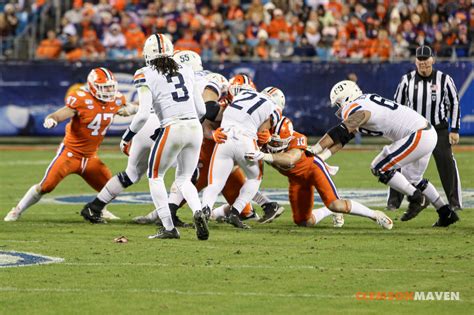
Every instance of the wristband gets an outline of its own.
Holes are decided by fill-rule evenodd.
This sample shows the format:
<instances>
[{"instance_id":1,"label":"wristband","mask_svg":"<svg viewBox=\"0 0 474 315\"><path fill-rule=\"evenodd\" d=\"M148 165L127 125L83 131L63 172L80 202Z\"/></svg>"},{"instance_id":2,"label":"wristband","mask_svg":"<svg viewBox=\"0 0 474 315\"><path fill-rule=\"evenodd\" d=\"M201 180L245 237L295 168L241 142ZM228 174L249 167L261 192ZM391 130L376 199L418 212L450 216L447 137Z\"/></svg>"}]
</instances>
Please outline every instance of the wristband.
<instances>
[{"instance_id":1,"label":"wristband","mask_svg":"<svg viewBox=\"0 0 474 315\"><path fill-rule=\"evenodd\" d=\"M122 140L123 140L127 142L128 142L137 134L129 129L131 128L127 128L127 129L124 134L123 133Z\"/></svg>"}]
</instances>

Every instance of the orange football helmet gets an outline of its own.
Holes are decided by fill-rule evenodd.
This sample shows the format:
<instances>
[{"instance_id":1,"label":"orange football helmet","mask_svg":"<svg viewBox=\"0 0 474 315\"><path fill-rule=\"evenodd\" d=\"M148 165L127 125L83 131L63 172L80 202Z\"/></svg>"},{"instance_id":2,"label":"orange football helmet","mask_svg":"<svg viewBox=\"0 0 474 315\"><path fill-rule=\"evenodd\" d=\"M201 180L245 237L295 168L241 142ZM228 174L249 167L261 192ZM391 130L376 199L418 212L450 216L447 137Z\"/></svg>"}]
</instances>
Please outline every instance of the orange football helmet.
<instances>
[{"instance_id":1,"label":"orange football helmet","mask_svg":"<svg viewBox=\"0 0 474 315\"><path fill-rule=\"evenodd\" d=\"M235 97L241 90L249 90L256 91L256 87L254 83L248 75L244 74L237 74L229 80L229 94L231 97Z\"/></svg>"},{"instance_id":2,"label":"orange football helmet","mask_svg":"<svg viewBox=\"0 0 474 315\"><path fill-rule=\"evenodd\" d=\"M102 67L91 70L87 78L87 82L88 88L90 92L93 96L99 100L106 102L110 102L115 100L118 90L117 86L118 84L112 72L106 68Z\"/></svg>"},{"instance_id":3,"label":"orange football helmet","mask_svg":"<svg viewBox=\"0 0 474 315\"><path fill-rule=\"evenodd\" d=\"M288 146L290 142L294 137L294 130L293 125L290 119L284 116L283 116L272 129L271 132L272 134L270 142L267 143L267 147L268 151L272 153L276 153L284 151Z\"/></svg>"}]
</instances>

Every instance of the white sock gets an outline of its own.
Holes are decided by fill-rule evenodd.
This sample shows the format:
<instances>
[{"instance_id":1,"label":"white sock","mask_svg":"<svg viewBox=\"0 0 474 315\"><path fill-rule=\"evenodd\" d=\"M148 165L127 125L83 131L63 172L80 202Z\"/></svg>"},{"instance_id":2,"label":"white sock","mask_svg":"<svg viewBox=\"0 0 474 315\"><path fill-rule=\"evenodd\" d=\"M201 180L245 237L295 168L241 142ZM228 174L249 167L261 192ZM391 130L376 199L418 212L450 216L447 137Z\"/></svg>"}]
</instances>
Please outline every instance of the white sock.
<instances>
[{"instance_id":1,"label":"white sock","mask_svg":"<svg viewBox=\"0 0 474 315\"><path fill-rule=\"evenodd\" d=\"M219 219L217 218L225 217L226 215L226 210L229 210L230 208L231 207L227 204L224 204L219 207L212 210L211 215L211 219L214 220Z\"/></svg>"},{"instance_id":2,"label":"white sock","mask_svg":"<svg viewBox=\"0 0 474 315\"><path fill-rule=\"evenodd\" d=\"M253 195L254 197L259 188L261 181L262 180L256 179L247 179L243 186L241 187L238 198L237 198L232 206L240 213L241 213L247 204L247 203L251 202Z\"/></svg>"},{"instance_id":3,"label":"white sock","mask_svg":"<svg viewBox=\"0 0 474 315\"><path fill-rule=\"evenodd\" d=\"M39 193L38 193L36 189L37 185L33 185L26 193L20 201L16 207L20 214L26 210L31 206L38 202L41 198L43 196Z\"/></svg>"},{"instance_id":4,"label":"white sock","mask_svg":"<svg viewBox=\"0 0 474 315\"><path fill-rule=\"evenodd\" d=\"M176 185L194 214L196 211L200 211L202 208L198 193L196 187L192 183L190 179L181 181L177 179L176 181Z\"/></svg>"},{"instance_id":5,"label":"white sock","mask_svg":"<svg viewBox=\"0 0 474 315\"><path fill-rule=\"evenodd\" d=\"M375 219L376 218L375 213L374 211L363 205L355 201L351 200L348 201L351 203L351 207L350 212L349 214L354 215L366 217L373 219Z\"/></svg>"},{"instance_id":6,"label":"white sock","mask_svg":"<svg viewBox=\"0 0 474 315\"><path fill-rule=\"evenodd\" d=\"M179 206L183 202L184 198L182 194L176 185L176 184L174 181L173 184L171 186L169 196L169 203L174 204Z\"/></svg>"},{"instance_id":7,"label":"white sock","mask_svg":"<svg viewBox=\"0 0 474 315\"><path fill-rule=\"evenodd\" d=\"M422 192L427 198L434 206L437 210L438 209L447 204L440 195L437 191L435 187L429 182L426 188Z\"/></svg>"},{"instance_id":8,"label":"white sock","mask_svg":"<svg viewBox=\"0 0 474 315\"><path fill-rule=\"evenodd\" d=\"M327 207L324 207L320 208L312 210L312 214L315 220L314 226L320 222L325 218L333 214Z\"/></svg>"},{"instance_id":9,"label":"white sock","mask_svg":"<svg viewBox=\"0 0 474 315\"><path fill-rule=\"evenodd\" d=\"M149 179L150 193L152 197L157 213L163 225L166 230L173 230L174 226L171 216L170 210L168 204L168 200L166 188L164 182L163 177L159 176L157 178Z\"/></svg>"},{"instance_id":10,"label":"white sock","mask_svg":"<svg viewBox=\"0 0 474 315\"><path fill-rule=\"evenodd\" d=\"M258 204L260 206L262 206L267 203L269 203L272 201L269 198L264 195L259 191L255 194L255 195L252 200Z\"/></svg>"},{"instance_id":11,"label":"white sock","mask_svg":"<svg viewBox=\"0 0 474 315\"><path fill-rule=\"evenodd\" d=\"M109 203L119 195L124 189L117 175L115 175L110 179L102 189L97 196L98 199L103 202L108 204Z\"/></svg>"},{"instance_id":12,"label":"white sock","mask_svg":"<svg viewBox=\"0 0 474 315\"><path fill-rule=\"evenodd\" d=\"M389 180L388 185L394 189L402 193L407 196L412 196L416 190L416 188L399 172L395 172L394 176Z\"/></svg>"}]
</instances>

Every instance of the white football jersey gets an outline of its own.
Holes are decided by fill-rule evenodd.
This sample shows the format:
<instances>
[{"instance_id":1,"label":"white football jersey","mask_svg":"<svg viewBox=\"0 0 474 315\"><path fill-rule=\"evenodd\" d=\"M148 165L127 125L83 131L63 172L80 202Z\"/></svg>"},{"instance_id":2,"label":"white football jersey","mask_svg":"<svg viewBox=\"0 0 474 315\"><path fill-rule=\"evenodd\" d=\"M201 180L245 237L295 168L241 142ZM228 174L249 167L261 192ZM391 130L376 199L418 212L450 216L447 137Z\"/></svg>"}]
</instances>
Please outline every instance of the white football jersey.
<instances>
[{"instance_id":1,"label":"white football jersey","mask_svg":"<svg viewBox=\"0 0 474 315\"><path fill-rule=\"evenodd\" d=\"M221 125L224 129L231 128L237 128L244 131L247 134L251 136L256 136L258 129L262 124L264 122L273 115L275 116L271 121L278 122L280 115L275 104L265 95L255 91L250 91L244 90L234 97L233 101L224 111Z\"/></svg>"},{"instance_id":2,"label":"white football jersey","mask_svg":"<svg viewBox=\"0 0 474 315\"><path fill-rule=\"evenodd\" d=\"M194 73L190 67L179 65L179 71L174 75L163 75L156 70L150 67L144 67L136 71L134 78L135 87L146 86L150 89L153 97L153 108L161 123L161 127L165 127L175 120L184 119L198 118L193 97L194 91L195 78Z\"/></svg>"},{"instance_id":3,"label":"white football jersey","mask_svg":"<svg viewBox=\"0 0 474 315\"><path fill-rule=\"evenodd\" d=\"M409 107L398 104L393 101L384 98L376 94L364 94L352 102L347 104L342 108L341 115L344 120L356 111L363 110L369 111L371 115L368 121L358 129L362 133L377 136L383 136L393 141L396 141L409 135L418 130L425 128L427 125L427 120Z\"/></svg>"}]
</instances>

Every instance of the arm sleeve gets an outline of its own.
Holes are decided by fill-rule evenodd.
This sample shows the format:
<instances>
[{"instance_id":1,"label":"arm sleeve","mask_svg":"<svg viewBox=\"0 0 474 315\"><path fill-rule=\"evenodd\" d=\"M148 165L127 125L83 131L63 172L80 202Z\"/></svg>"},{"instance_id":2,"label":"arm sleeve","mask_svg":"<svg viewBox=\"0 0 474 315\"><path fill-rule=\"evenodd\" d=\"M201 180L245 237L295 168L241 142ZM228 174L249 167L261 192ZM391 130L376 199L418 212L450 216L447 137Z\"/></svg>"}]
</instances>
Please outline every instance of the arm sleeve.
<instances>
[{"instance_id":1,"label":"arm sleeve","mask_svg":"<svg viewBox=\"0 0 474 315\"><path fill-rule=\"evenodd\" d=\"M401 80L401 81L398 86L394 96L395 103L396 102L403 105L407 105L406 92L408 85L407 75L404 75Z\"/></svg>"},{"instance_id":2,"label":"arm sleeve","mask_svg":"<svg viewBox=\"0 0 474 315\"><path fill-rule=\"evenodd\" d=\"M195 83L194 88L193 95L195 107L199 119L201 119L206 113L206 106L203 99L201 93L200 95L199 89Z\"/></svg>"},{"instance_id":3,"label":"arm sleeve","mask_svg":"<svg viewBox=\"0 0 474 315\"><path fill-rule=\"evenodd\" d=\"M152 94L149 88L145 86L141 86L141 87L137 89L139 100L139 105L138 110L131 123L129 128L132 132L137 133L143 126L146 122L149 116L151 111L153 98L152 99Z\"/></svg>"},{"instance_id":4,"label":"arm sleeve","mask_svg":"<svg viewBox=\"0 0 474 315\"><path fill-rule=\"evenodd\" d=\"M447 75L446 86L447 94L447 98L445 99L450 107L450 116L451 120L450 124L450 128L452 132L458 132L460 128L460 109L459 100L456 87L451 77Z\"/></svg>"}]
</instances>

